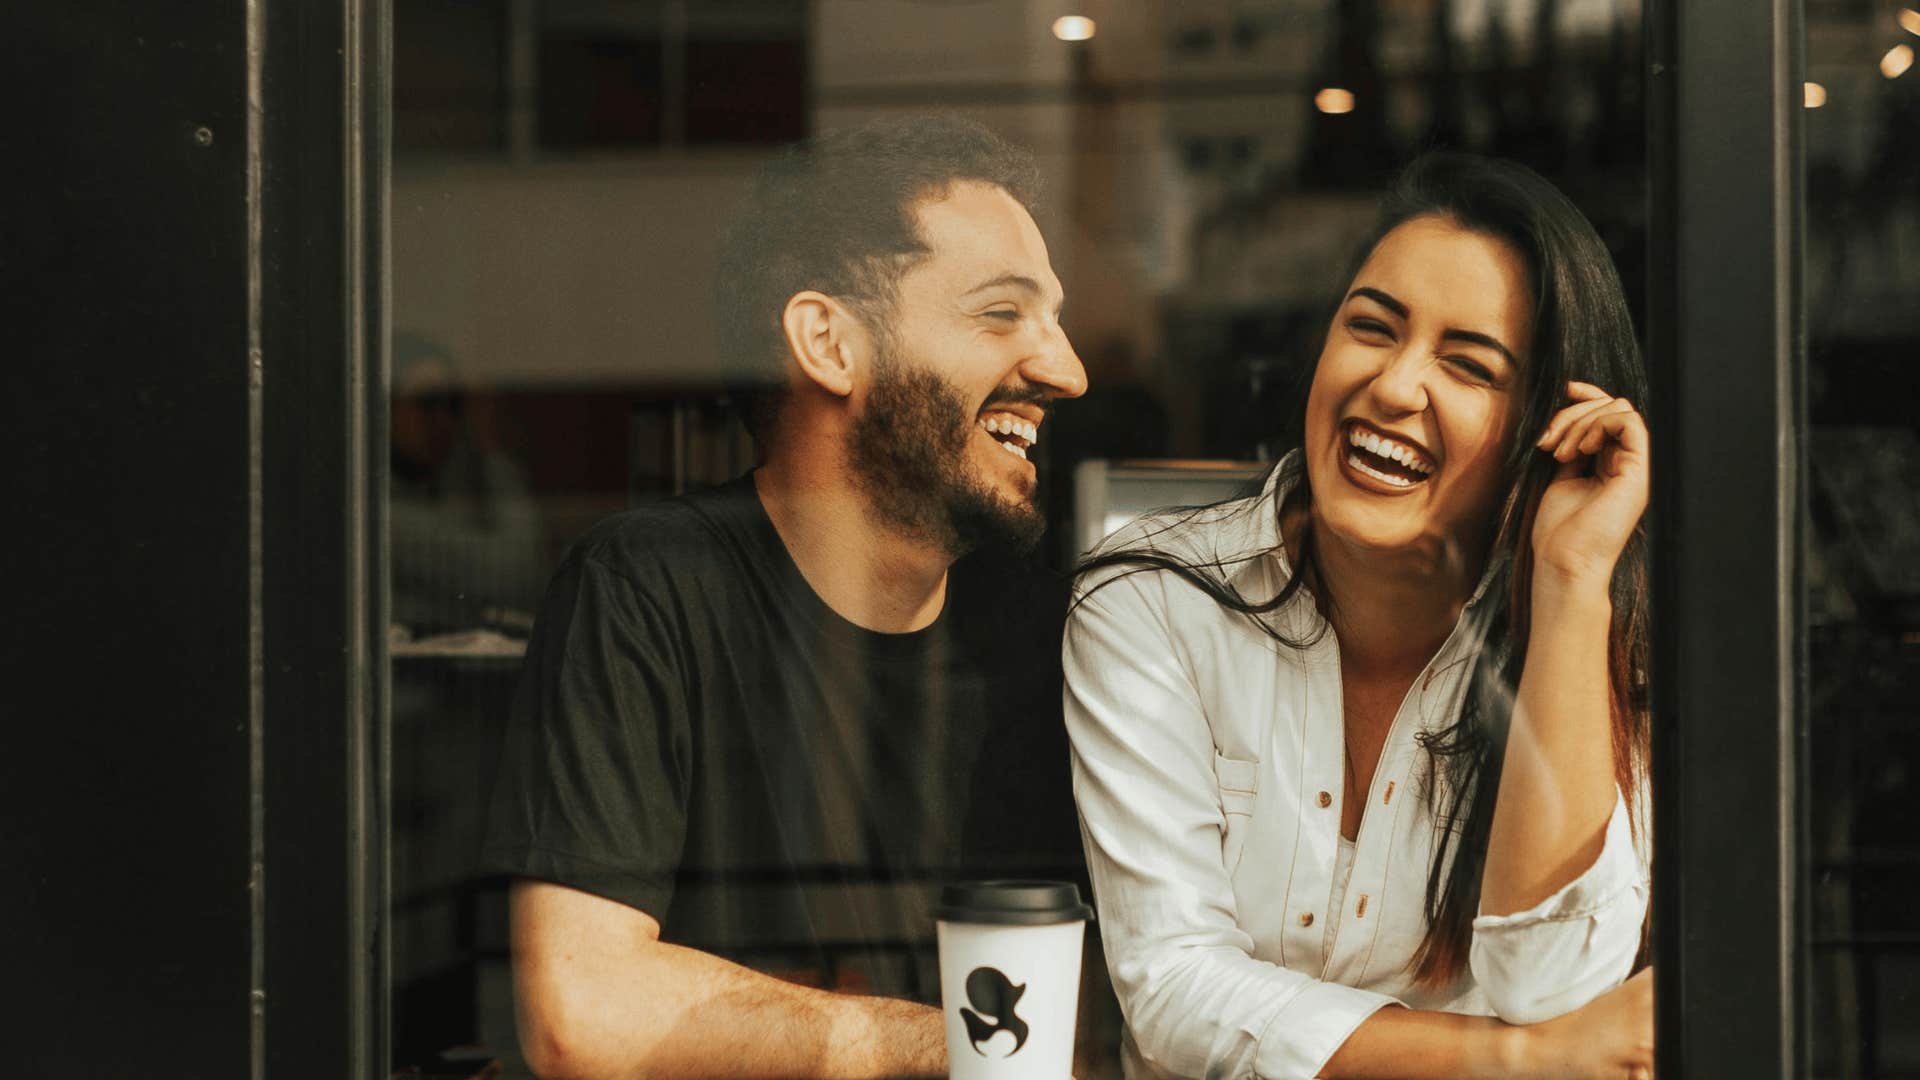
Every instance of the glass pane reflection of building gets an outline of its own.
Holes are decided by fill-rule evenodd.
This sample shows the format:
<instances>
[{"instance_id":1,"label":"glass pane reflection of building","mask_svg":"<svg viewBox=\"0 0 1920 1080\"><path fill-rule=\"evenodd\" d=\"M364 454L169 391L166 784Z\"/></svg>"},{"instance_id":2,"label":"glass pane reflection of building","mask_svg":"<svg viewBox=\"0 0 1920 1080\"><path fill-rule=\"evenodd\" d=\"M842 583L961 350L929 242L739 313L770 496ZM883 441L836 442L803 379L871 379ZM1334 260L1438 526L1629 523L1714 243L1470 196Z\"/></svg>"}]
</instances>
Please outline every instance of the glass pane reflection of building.
<instances>
[{"instance_id":1,"label":"glass pane reflection of building","mask_svg":"<svg viewBox=\"0 0 1920 1080\"><path fill-rule=\"evenodd\" d=\"M739 475L752 453L727 408L708 309L716 233L765 152L781 141L890 114L957 110L1037 153L1048 184L1038 220L1067 293L1066 326L1088 370L1091 392L1059 410L1039 448L1053 563L1064 566L1103 528L1144 504L1215 499L1270 455L1381 184L1417 150L1444 145L1521 159L1573 196L1609 242L1634 304L1641 305L1646 193L1639 0L1252 0L1043 3L1018 0L491 0L395 0L393 242L396 341L434 352L435 364L395 375L393 992L397 1065L471 1076L495 1060L516 1071L502 883L472 873L492 754L540 581L588 524L637 501ZM1099 478L1109 496L1078 489L1076 477Z\"/></svg>"},{"instance_id":2,"label":"glass pane reflection of building","mask_svg":"<svg viewBox=\"0 0 1920 1080\"><path fill-rule=\"evenodd\" d=\"M1920 3L1808 3L1806 115L1807 246L1804 264L1809 346L1809 578L1811 757L1808 762L1812 939L1808 986L1815 1076L1852 1077L1920 1075L1920 919L1911 900L1920 884L1920 842L1911 823L1920 781L1920 433L1914 406L1920 399L1920 306L1920 81L1911 61L1920 41Z\"/></svg>"}]
</instances>

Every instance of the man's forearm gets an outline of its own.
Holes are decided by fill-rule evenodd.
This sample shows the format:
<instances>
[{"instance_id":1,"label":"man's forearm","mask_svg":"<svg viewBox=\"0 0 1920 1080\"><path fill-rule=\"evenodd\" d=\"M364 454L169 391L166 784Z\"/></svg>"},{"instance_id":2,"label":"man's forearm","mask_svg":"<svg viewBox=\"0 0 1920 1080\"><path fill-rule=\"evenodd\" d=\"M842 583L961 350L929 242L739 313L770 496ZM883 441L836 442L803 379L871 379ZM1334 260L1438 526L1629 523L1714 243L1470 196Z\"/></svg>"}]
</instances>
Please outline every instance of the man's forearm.
<instances>
[{"instance_id":1,"label":"man's forearm","mask_svg":"<svg viewBox=\"0 0 1920 1080\"><path fill-rule=\"evenodd\" d=\"M542 1077L806 1077L839 1078L941 1075L947 1066L940 1010L908 1001L840 994L791 984L692 949L654 941L631 947L596 949L593 954L516 959L516 985L521 1003L522 1044L530 1064Z\"/></svg>"}]
</instances>

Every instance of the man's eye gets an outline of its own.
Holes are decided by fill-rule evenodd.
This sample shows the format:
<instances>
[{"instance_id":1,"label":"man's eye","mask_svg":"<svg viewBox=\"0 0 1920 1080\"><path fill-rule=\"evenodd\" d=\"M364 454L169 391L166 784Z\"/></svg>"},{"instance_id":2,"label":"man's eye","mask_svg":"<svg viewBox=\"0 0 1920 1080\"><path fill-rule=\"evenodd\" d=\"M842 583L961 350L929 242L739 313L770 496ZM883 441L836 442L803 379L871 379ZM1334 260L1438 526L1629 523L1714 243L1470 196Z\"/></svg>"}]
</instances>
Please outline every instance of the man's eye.
<instances>
[{"instance_id":1,"label":"man's eye","mask_svg":"<svg viewBox=\"0 0 1920 1080\"><path fill-rule=\"evenodd\" d=\"M1009 322L1017 322L1021 314L1015 309L993 309L983 313L986 317Z\"/></svg>"}]
</instances>

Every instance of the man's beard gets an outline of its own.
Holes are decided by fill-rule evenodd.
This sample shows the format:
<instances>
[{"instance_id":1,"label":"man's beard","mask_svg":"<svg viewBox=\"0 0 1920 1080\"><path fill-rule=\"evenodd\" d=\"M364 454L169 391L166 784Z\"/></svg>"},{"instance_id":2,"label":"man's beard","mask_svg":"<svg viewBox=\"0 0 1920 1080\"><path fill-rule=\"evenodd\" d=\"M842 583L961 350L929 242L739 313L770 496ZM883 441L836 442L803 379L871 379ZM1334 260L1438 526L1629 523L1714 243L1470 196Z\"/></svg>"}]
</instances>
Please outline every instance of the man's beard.
<instances>
[{"instance_id":1,"label":"man's beard","mask_svg":"<svg viewBox=\"0 0 1920 1080\"><path fill-rule=\"evenodd\" d=\"M996 493L968 462L968 444L976 427L960 389L930 370L902 361L891 347L876 356L872 383L863 412L854 420L849 458L854 476L876 511L901 534L939 548L954 558L980 547L998 547L1018 553L1031 552L1045 530L1045 518L1029 499L1012 500Z\"/></svg>"}]
</instances>

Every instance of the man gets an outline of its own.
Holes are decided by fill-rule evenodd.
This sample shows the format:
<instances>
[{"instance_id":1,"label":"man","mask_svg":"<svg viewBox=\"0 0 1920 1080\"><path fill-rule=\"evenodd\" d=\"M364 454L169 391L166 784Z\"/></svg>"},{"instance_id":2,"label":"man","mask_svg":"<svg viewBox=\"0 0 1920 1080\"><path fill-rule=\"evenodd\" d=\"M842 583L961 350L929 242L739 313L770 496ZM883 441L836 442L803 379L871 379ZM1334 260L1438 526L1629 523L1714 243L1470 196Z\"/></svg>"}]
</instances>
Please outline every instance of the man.
<instances>
[{"instance_id":1,"label":"man","mask_svg":"<svg viewBox=\"0 0 1920 1080\"><path fill-rule=\"evenodd\" d=\"M774 375L746 410L762 464L746 478L711 492L663 502L606 521L575 547L556 576L531 645L489 828L489 863L512 876L513 944L523 1050L543 1076L897 1076L946 1072L937 982L909 947L931 927L930 881L971 864L1004 872L1062 833L1078 847L1060 754L1001 753L1058 732L1058 624L1065 593L1037 591L987 550L1031 548L1042 528L1030 455L1052 401L1082 394L1086 375L1058 321L1062 293L1029 210L1037 175L1028 157L971 123L925 118L831 134L769 166L724 246L717 280L722 352Z\"/></svg>"}]
</instances>

